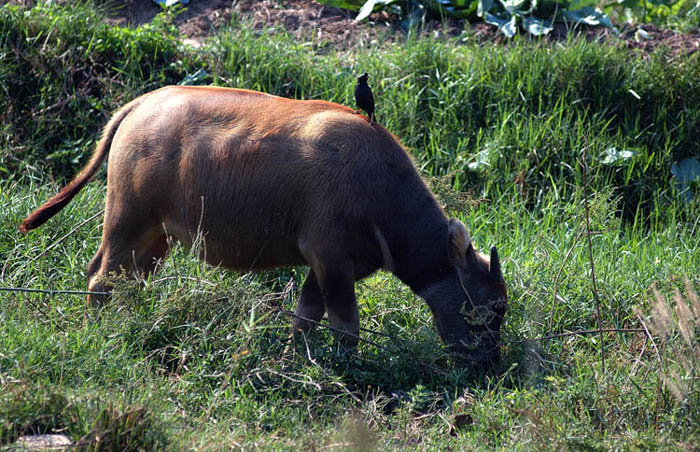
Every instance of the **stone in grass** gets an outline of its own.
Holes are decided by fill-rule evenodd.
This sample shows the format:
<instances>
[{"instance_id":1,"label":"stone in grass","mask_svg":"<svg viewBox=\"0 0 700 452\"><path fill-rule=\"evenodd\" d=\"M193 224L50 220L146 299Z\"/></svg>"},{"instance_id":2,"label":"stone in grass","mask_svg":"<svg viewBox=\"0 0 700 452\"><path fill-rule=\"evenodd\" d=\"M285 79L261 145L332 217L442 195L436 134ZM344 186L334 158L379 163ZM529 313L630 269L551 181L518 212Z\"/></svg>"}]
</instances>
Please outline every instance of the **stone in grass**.
<instances>
[{"instance_id":1,"label":"stone in grass","mask_svg":"<svg viewBox=\"0 0 700 452\"><path fill-rule=\"evenodd\" d=\"M12 450L42 451L60 451L65 450L72 444L71 440L67 436L59 434L47 434L43 435L28 435L19 437L14 445L18 448Z\"/></svg>"}]
</instances>

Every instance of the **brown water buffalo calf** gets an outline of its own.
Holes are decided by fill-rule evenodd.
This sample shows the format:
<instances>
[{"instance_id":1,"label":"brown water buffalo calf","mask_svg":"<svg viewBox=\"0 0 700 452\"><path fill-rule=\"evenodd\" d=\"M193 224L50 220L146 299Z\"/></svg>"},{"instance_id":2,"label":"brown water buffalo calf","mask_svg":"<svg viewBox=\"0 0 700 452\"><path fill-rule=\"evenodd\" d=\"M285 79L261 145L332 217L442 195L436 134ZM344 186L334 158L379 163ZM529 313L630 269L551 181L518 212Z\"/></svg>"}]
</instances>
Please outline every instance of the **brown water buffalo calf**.
<instances>
[{"instance_id":1,"label":"brown water buffalo calf","mask_svg":"<svg viewBox=\"0 0 700 452\"><path fill-rule=\"evenodd\" d=\"M61 210L96 172L108 155L107 195L102 241L86 272L90 291L109 291L101 276L123 271L152 272L168 251L169 236L189 247L199 231L203 236L202 257L209 263L243 271L306 264L310 267L295 314L318 322L326 312L332 326L356 336L359 331L359 317L353 284L381 268L392 272L430 305L439 333L449 349L467 360L486 363L498 358L499 329L506 310L506 289L495 247L489 258L475 251L466 228L459 220L447 218L396 138L379 124L372 124L346 107L323 101L297 101L251 91L213 87L166 87L139 97L120 109L109 121L89 163L69 185L25 219L20 228L23 232L37 227ZM308 331L312 323L296 317L293 322L294 331ZM350 335L340 338L353 347L357 340Z\"/></svg>"}]
</instances>

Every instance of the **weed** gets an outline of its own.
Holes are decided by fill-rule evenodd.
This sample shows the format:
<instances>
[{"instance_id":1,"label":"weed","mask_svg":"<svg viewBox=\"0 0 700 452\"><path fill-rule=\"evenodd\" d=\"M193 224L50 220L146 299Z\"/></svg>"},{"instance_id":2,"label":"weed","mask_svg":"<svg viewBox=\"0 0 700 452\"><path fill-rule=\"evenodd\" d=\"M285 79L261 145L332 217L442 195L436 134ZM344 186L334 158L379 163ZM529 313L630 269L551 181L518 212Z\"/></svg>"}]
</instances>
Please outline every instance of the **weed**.
<instances>
[{"instance_id":1,"label":"weed","mask_svg":"<svg viewBox=\"0 0 700 452\"><path fill-rule=\"evenodd\" d=\"M673 294L686 274L692 288L698 285L698 201L687 202L677 193L669 170L679 157L700 155L700 99L697 57L673 61L660 53L645 61L618 47L575 41L559 46L519 42L507 47L463 45L409 36L404 42L344 53L320 52L287 36L250 30L237 19L198 52L180 45L166 17L148 28L107 28L88 4L55 2L30 10L0 5L0 286L55 290L85 289L85 269L101 238L101 221L90 218L104 207L104 182L94 181L43 228L23 237L15 230L22 219L80 167L110 111L143 92L180 80L204 66L214 83L309 99L317 97L351 105L355 73L371 72L381 124L401 137L449 213L467 223L478 250L498 245L510 298L503 334L502 363L492 374L472 374L455 366L444 354L427 306L395 278L381 272L356 284L364 336L382 347L363 342L355 355L343 355L333 346L332 333L321 327L294 343L289 338L290 320L281 309L292 311L306 269L296 267L257 274L233 274L207 266L176 244L156 275L135 280L114 274L114 298L100 310L86 309L84 297L67 294L0 292L0 439L5 445L25 433L63 432L84 449L253 450L330 450L343 447L376 450L690 449L698 442L697 425L697 304L690 287L680 299ZM586 241L580 150L587 144L590 249ZM600 316L590 289L591 253L595 268ZM642 311L634 311L654 282L658 293ZM600 334L570 334L580 330L598 330L598 318L606 328ZM472 420L453 431L458 415ZM605 353L605 374L600 363L601 335ZM552 335L548 343L528 339Z\"/></svg>"}]
</instances>

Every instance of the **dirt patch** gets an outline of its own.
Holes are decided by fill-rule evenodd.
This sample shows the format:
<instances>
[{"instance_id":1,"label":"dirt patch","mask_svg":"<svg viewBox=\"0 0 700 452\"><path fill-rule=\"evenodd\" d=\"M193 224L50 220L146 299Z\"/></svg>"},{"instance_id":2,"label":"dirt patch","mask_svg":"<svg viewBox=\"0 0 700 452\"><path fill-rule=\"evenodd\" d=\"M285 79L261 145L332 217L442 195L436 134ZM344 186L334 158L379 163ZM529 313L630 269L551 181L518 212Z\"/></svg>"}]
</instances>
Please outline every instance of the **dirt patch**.
<instances>
[{"instance_id":1,"label":"dirt patch","mask_svg":"<svg viewBox=\"0 0 700 452\"><path fill-rule=\"evenodd\" d=\"M210 35L223 25L229 23L234 14L246 19L250 22L254 29L273 28L283 30L299 38L312 41L316 44L330 45L344 49L365 44L384 35L393 30L388 20L383 24L372 26L355 22L353 13L342 9L325 6L310 0L270 1L240 0L235 2L228 0L192 0L173 20L183 37L195 43ZM109 11L108 22L117 25L139 25L149 22L161 11L160 7L151 1L141 0L126 0L116 6L108 1ZM382 12L376 15L382 18Z\"/></svg>"},{"instance_id":2,"label":"dirt patch","mask_svg":"<svg viewBox=\"0 0 700 452\"><path fill-rule=\"evenodd\" d=\"M232 2L228 0L191 0L174 19L174 23L183 36L192 38L209 35L221 26L229 22L231 18L231 8ZM124 26L128 25L137 26L151 21L163 8L149 0L125 0L118 2L108 0L103 2L108 8L108 22L114 25Z\"/></svg>"},{"instance_id":3,"label":"dirt patch","mask_svg":"<svg viewBox=\"0 0 700 452\"><path fill-rule=\"evenodd\" d=\"M403 35L399 18L385 12L373 13L367 23L354 22L355 12L326 6L311 0L237 0L191 0L173 20L186 42L196 45L219 28L229 23L234 15L247 18L255 30L270 29L282 30L300 39L313 42L316 46L341 50L395 40ZM557 24L546 40L563 41L572 33L582 35L586 39L614 43L621 42L633 52L647 55L662 47L667 49L671 57L692 55L700 50L700 29L683 34L652 25L624 26L617 35L610 30L599 27L584 27L572 30L561 24ZM491 42L506 44L510 42L493 26L480 21L471 25L468 21L448 19L444 21L434 20L425 24L423 33L439 37L460 37L480 43ZM122 26L130 25L137 26L151 21L162 9L151 0L101 0L109 8L108 23ZM12 4L34 5L35 0L8 0Z\"/></svg>"},{"instance_id":4,"label":"dirt patch","mask_svg":"<svg viewBox=\"0 0 700 452\"><path fill-rule=\"evenodd\" d=\"M688 55L696 53L700 48L700 30L695 30L689 33L683 34L667 29L662 29L651 24L641 26L624 30L621 34L626 46L631 49L637 49L643 53L648 54L659 48L663 47L667 48L671 56Z\"/></svg>"},{"instance_id":5,"label":"dirt patch","mask_svg":"<svg viewBox=\"0 0 700 452\"><path fill-rule=\"evenodd\" d=\"M339 50L381 42L391 41L404 33L398 18L385 12L372 14L368 23L354 22L355 12L326 6L311 0L262 1L250 0L191 0L188 6L174 20L182 35L196 42L230 21L234 14L247 18L255 29L272 28L283 30L300 39L309 40L318 45L331 47ZM605 28L582 27L573 31L562 24L558 24L546 40L563 41L572 33L579 34L590 40L598 40L612 43L622 41L627 48L647 55L660 47L667 48L671 56L690 55L700 50L700 30L682 34L650 25L634 27L623 27L618 35ZM424 33L440 37L453 37L460 36L480 42L490 42L505 43L509 41L494 26L481 22L471 24L467 21L448 19L444 21L433 20L424 25ZM125 0L118 8L114 8L110 19L113 23L123 25L128 23L136 25L150 21L159 12L160 7L147 0Z\"/></svg>"}]
</instances>

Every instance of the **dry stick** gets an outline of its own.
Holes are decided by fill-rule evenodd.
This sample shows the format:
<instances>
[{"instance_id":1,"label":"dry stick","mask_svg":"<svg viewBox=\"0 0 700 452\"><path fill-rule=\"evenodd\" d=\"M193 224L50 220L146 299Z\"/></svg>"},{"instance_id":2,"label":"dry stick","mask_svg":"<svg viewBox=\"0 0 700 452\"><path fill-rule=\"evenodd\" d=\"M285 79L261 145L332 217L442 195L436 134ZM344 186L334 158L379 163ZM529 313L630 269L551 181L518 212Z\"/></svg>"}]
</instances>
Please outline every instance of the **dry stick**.
<instances>
[{"instance_id":1,"label":"dry stick","mask_svg":"<svg viewBox=\"0 0 700 452\"><path fill-rule=\"evenodd\" d=\"M67 238L73 234L79 229L89 222L93 220L104 213L106 209L102 209L97 213L85 220L79 224L66 234L51 245L40 254L31 259L32 262L42 257L48 253L52 249L58 245L62 242Z\"/></svg>"},{"instance_id":2,"label":"dry stick","mask_svg":"<svg viewBox=\"0 0 700 452\"><path fill-rule=\"evenodd\" d=\"M584 199L586 226L586 232L591 270L592 288L596 306L598 328L600 331L600 342L601 360L602 374L605 375L605 357L603 340L604 340L601 314L600 307L600 299L598 295L594 261L592 251L592 247L590 221L590 216L588 198L588 183L587 174L586 151L586 147L584 149L582 161L583 173L584 182L583 180Z\"/></svg>"},{"instance_id":3,"label":"dry stick","mask_svg":"<svg viewBox=\"0 0 700 452\"><path fill-rule=\"evenodd\" d=\"M635 373L638 366L641 361L641 359L645 352L649 341L649 340L645 333L645 340L642 349L639 354L637 358L634 362L632 367L630 370L623 387L627 387L627 385ZM643 331L645 329L640 329Z\"/></svg>"},{"instance_id":4,"label":"dry stick","mask_svg":"<svg viewBox=\"0 0 700 452\"><path fill-rule=\"evenodd\" d=\"M52 295L66 294L73 295L110 295L110 292L83 291L75 290L53 290L35 289L15 287L0 287L0 291L15 292L34 293L38 293Z\"/></svg>"},{"instance_id":5,"label":"dry stick","mask_svg":"<svg viewBox=\"0 0 700 452\"><path fill-rule=\"evenodd\" d=\"M314 325L326 328L332 331L349 336L359 341L367 343L385 351L391 353L395 352L377 343L367 339L361 337L357 335L323 323L318 321L300 316L292 312L280 307L274 306L278 311L288 316L306 321Z\"/></svg>"},{"instance_id":6,"label":"dry stick","mask_svg":"<svg viewBox=\"0 0 700 452\"><path fill-rule=\"evenodd\" d=\"M359 341L367 343L385 351L393 355L397 355L397 352L374 342L363 338L357 335L339 329L315 320L306 318L278 306L274 306L275 309L284 314L294 318L298 318L327 329L347 335L356 339ZM281 295L282 300L285 300L288 294L290 294L293 287L293 281L291 278ZM447 375L443 371L428 364L418 362L418 364L441 375ZM391 335L368 329L360 328L363 330L388 337L393 338Z\"/></svg>"},{"instance_id":7,"label":"dry stick","mask_svg":"<svg viewBox=\"0 0 700 452\"><path fill-rule=\"evenodd\" d=\"M605 363L604 340L600 307L600 299L598 294L596 281L594 259L593 260L590 222L590 215L588 199L588 180L586 154L588 144L587 142L583 149L581 162L583 173L583 187L586 225L586 232L588 248L589 260L591 268L591 275L593 295L596 303L597 321L599 330L601 362L601 378L605 378ZM600 429L603 431L605 419L605 414L603 409L601 409L601 421Z\"/></svg>"},{"instance_id":8,"label":"dry stick","mask_svg":"<svg viewBox=\"0 0 700 452\"><path fill-rule=\"evenodd\" d=\"M390 335L390 334L374 330L367 328L360 327L360 331L362 331L378 335L394 339L394 336Z\"/></svg>"},{"instance_id":9,"label":"dry stick","mask_svg":"<svg viewBox=\"0 0 700 452\"><path fill-rule=\"evenodd\" d=\"M559 279L564 267L568 261L573 250L583 234L584 230L581 230L575 239L573 243L566 254L564 259L555 277L554 281L554 285L553 306L550 315L548 330L548 337L552 334L554 311L554 307L557 301L558 283ZM549 342L547 342L547 351L549 354Z\"/></svg>"},{"instance_id":10,"label":"dry stick","mask_svg":"<svg viewBox=\"0 0 700 452\"><path fill-rule=\"evenodd\" d=\"M8 292L31 293L46 294L51 296L60 294L77 295L84 295L88 294L99 295L109 295L109 293L105 292L78 291L68 290L51 290L35 289L11 287L0 287L0 292ZM35 304L31 298L28 298L29 303L40 313L45 317L48 322L53 323L52 319L43 311L39 305ZM57 328L64 332L66 331L57 323L54 324Z\"/></svg>"},{"instance_id":11,"label":"dry stick","mask_svg":"<svg viewBox=\"0 0 700 452\"><path fill-rule=\"evenodd\" d=\"M638 318L644 330L647 337L651 343L655 351L661 367L660 371L663 370L663 360L659 351L646 325L643 320L640 312L636 312ZM655 408L655 423L655 431L658 432L658 420L659 402L661 395L661 390L660 373L657 373L656 399Z\"/></svg>"},{"instance_id":12,"label":"dry stick","mask_svg":"<svg viewBox=\"0 0 700 452\"><path fill-rule=\"evenodd\" d=\"M390 353L394 353L393 351L372 341L363 338L358 335L336 328L330 325L327 325L318 321L300 316L295 313L278 306L274 306L278 311L288 316L306 321L314 325L317 325L328 329L351 337L360 341L365 342ZM292 293L294 285L293 279L290 278L283 291L279 296L283 302Z\"/></svg>"},{"instance_id":13,"label":"dry stick","mask_svg":"<svg viewBox=\"0 0 700 452\"><path fill-rule=\"evenodd\" d=\"M26 299L49 323L53 323L52 322L51 318L47 315L41 307L35 303L34 302L31 298ZM22 292L24 291L12 290L12 288L8 288L0 287L0 291L5 291ZM56 323L56 327L58 327L61 331L65 332L61 326Z\"/></svg>"},{"instance_id":14,"label":"dry stick","mask_svg":"<svg viewBox=\"0 0 700 452\"><path fill-rule=\"evenodd\" d=\"M602 329L581 330L575 331L555 334L546 336L520 340L512 343L518 344L527 342L532 341L538 341L547 340L560 337L579 335L595 334L609 332L644 332L645 330L641 328L604 328Z\"/></svg>"}]
</instances>

